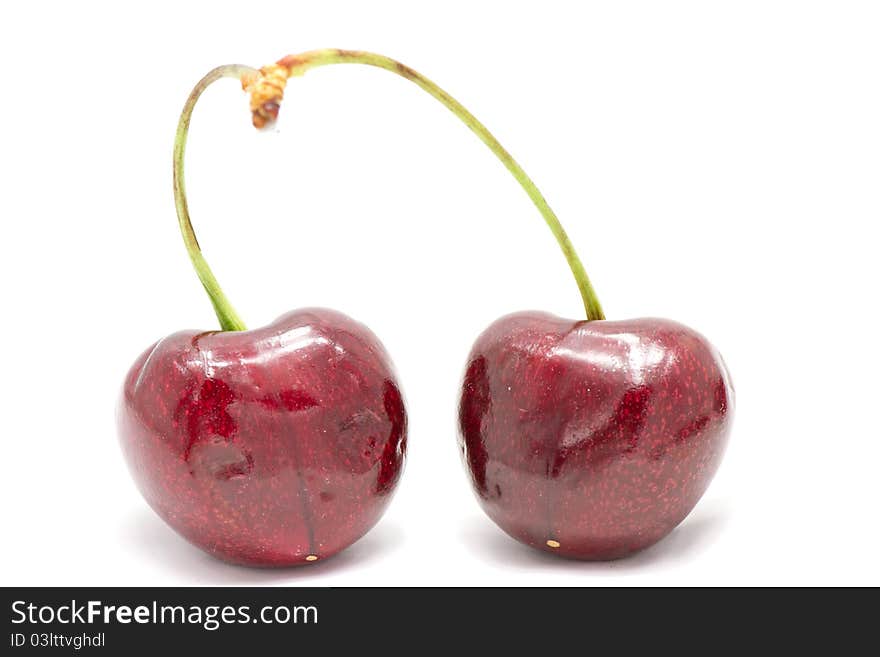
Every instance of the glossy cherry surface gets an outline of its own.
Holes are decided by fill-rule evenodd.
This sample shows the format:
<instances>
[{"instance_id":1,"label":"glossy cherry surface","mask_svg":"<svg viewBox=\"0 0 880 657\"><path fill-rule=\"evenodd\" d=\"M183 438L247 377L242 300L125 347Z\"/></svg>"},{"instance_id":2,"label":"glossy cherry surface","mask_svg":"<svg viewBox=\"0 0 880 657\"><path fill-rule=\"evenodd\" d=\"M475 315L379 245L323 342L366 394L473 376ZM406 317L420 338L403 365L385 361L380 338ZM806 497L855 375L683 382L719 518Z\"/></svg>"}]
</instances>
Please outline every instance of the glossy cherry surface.
<instances>
[{"instance_id":1,"label":"glossy cherry surface","mask_svg":"<svg viewBox=\"0 0 880 657\"><path fill-rule=\"evenodd\" d=\"M192 543L225 560L252 565L285 566L323 559L353 543L375 524L387 505L401 473L405 455L407 420L401 393L389 357L376 337L364 326L339 313L321 308L290 312L264 328L248 331L212 332L182 331L163 339L140 356L127 375L118 415L120 442L131 473L147 502L168 524Z\"/></svg>"},{"instance_id":2,"label":"glossy cherry surface","mask_svg":"<svg viewBox=\"0 0 880 657\"><path fill-rule=\"evenodd\" d=\"M678 323L660 319L637 319L625 321L571 321L535 311L506 316L493 324L478 338L468 360L460 404L460 445L477 496L486 513L508 534L531 546L578 559L611 559L621 557L654 544L679 524L703 495L718 467L727 442L733 411L733 391L726 367L717 352L701 335Z\"/></svg>"}]
</instances>

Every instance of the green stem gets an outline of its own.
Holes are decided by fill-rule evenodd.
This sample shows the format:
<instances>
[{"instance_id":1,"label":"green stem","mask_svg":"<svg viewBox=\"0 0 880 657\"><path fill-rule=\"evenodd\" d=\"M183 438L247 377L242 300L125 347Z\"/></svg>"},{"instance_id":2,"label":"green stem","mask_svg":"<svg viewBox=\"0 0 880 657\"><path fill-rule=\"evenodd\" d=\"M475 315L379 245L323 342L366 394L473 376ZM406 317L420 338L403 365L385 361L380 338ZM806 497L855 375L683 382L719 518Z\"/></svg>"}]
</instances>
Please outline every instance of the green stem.
<instances>
[{"instance_id":1,"label":"green stem","mask_svg":"<svg viewBox=\"0 0 880 657\"><path fill-rule=\"evenodd\" d=\"M223 292L202 253L190 219L184 180L184 158L189 127L194 108L203 91L214 82L222 78L239 78L244 74L257 74L256 70L250 67L239 65L228 65L215 68L202 78L195 86L185 104L178 123L173 152L173 178L175 203L181 232L186 248L199 279L210 299L222 329L226 331L243 331L247 328Z\"/></svg>"},{"instance_id":2,"label":"green stem","mask_svg":"<svg viewBox=\"0 0 880 657\"><path fill-rule=\"evenodd\" d=\"M407 66L393 59L370 52L330 49L312 51L283 58L278 63L288 69L289 76L300 75L312 68L335 64L361 64L377 67L399 75L413 82L440 102L473 131L507 168L536 206L553 234L567 261L580 291L588 320L604 320L603 310L582 263L562 225L535 184L511 155L479 120L449 94L433 82Z\"/></svg>"}]
</instances>

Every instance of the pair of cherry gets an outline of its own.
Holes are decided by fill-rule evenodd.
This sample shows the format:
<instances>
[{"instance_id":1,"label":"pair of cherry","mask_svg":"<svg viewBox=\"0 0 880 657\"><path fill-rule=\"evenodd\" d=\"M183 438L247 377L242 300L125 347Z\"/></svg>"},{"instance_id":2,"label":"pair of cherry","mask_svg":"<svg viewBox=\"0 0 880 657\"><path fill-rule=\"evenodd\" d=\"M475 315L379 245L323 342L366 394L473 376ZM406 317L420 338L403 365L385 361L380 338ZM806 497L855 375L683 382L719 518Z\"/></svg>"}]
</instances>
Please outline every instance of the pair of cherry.
<instances>
[{"instance_id":1,"label":"pair of cherry","mask_svg":"<svg viewBox=\"0 0 880 657\"><path fill-rule=\"evenodd\" d=\"M147 502L168 524L194 544L223 559L244 564L282 566L311 562L331 556L360 538L379 520L399 480L406 450L408 416L389 356L371 330L334 310L308 309L290 312L264 328L247 331L223 293L201 253L189 218L183 179L183 160L189 123L196 101L207 86L223 77L238 77L250 94L254 126L262 127L276 118L288 78L327 64L356 63L380 67L409 79L449 108L498 156L533 200L562 248L584 298L587 320L572 321L533 311L500 318L479 337L468 358L459 405L460 447L477 496L488 515L510 535L534 547L574 558L611 560L656 543L685 518L705 491L722 458L732 421L733 393L729 375L718 353L702 336L681 324L657 318L607 322L581 263L554 213L524 171L479 121L437 85L394 59L360 51L320 50L287 57L258 71L241 65L215 68L194 87L181 116L174 151L175 198L183 237L197 273L214 306L223 331L181 331L154 344L137 359L126 377L118 417L121 446L132 474Z\"/></svg>"}]
</instances>

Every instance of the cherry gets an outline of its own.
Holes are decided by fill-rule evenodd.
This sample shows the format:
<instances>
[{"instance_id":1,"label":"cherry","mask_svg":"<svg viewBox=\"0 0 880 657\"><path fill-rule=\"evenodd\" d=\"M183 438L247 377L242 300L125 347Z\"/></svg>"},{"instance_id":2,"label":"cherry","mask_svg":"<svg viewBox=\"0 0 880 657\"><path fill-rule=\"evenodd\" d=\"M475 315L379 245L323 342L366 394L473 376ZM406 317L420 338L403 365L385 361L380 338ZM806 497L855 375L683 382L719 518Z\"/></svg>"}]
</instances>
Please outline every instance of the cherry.
<instances>
[{"instance_id":1,"label":"cherry","mask_svg":"<svg viewBox=\"0 0 880 657\"><path fill-rule=\"evenodd\" d=\"M565 556L586 559L611 559L627 555L659 541L682 521L705 492L723 456L732 421L733 393L729 375L718 353L699 333L669 320L582 321L566 320L545 313L529 312L507 316L493 323L476 341L469 358L460 398L460 445L482 509L508 534L531 546Z\"/></svg>"},{"instance_id":2,"label":"cherry","mask_svg":"<svg viewBox=\"0 0 880 657\"><path fill-rule=\"evenodd\" d=\"M129 469L144 498L162 519L193 544L222 559L247 565L280 566L304 564L331 556L360 538L379 520L395 489L404 463L407 423L405 406L390 358L377 338L366 327L340 313L322 308L292 311L262 329L248 330L225 296L203 256L190 221L183 178L183 160L191 112L204 89L218 79L257 73L246 66L224 66L212 71L196 85L181 114L174 151L174 192L182 236L197 273L213 305L223 331L181 331L159 341L136 359L125 380L118 416L119 440Z\"/></svg>"},{"instance_id":3,"label":"cherry","mask_svg":"<svg viewBox=\"0 0 880 657\"><path fill-rule=\"evenodd\" d=\"M215 332L181 331L165 338L139 356L126 378L119 420L121 446L132 475L146 500L158 515L189 541L216 556L237 563L270 566L295 565L331 556L360 538L380 519L401 474L406 444L406 412L390 360L376 337L364 326L339 313L321 308L291 311L268 326L256 330Z\"/></svg>"}]
</instances>

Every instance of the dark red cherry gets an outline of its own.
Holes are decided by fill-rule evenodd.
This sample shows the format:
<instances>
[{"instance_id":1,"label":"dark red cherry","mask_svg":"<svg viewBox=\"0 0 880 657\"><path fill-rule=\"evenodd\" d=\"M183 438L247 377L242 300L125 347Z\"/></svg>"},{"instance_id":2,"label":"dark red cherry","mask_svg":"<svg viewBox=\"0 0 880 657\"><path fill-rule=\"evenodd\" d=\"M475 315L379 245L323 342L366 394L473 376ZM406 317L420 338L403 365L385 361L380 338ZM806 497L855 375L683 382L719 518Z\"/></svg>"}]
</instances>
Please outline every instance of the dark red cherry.
<instances>
[{"instance_id":1,"label":"dark red cherry","mask_svg":"<svg viewBox=\"0 0 880 657\"><path fill-rule=\"evenodd\" d=\"M389 357L376 337L364 326L339 313L319 308L290 312L268 326L256 330L217 332L182 331L163 339L139 357L127 376L118 416L120 443L131 472L146 501L166 522L189 541L216 556L237 563L266 566L294 565L331 556L363 536L380 518L396 486L404 461L407 421L402 397Z\"/></svg>"},{"instance_id":2,"label":"dark red cherry","mask_svg":"<svg viewBox=\"0 0 880 657\"><path fill-rule=\"evenodd\" d=\"M537 312L510 314L491 325L477 340L468 360L460 401L460 444L479 502L490 517L508 534L533 547L580 559L613 559L638 551L663 538L684 519L704 493L720 463L727 441L733 414L733 391L729 375L717 351L699 334L680 324L659 318L621 321L572 321Z\"/></svg>"}]
</instances>

